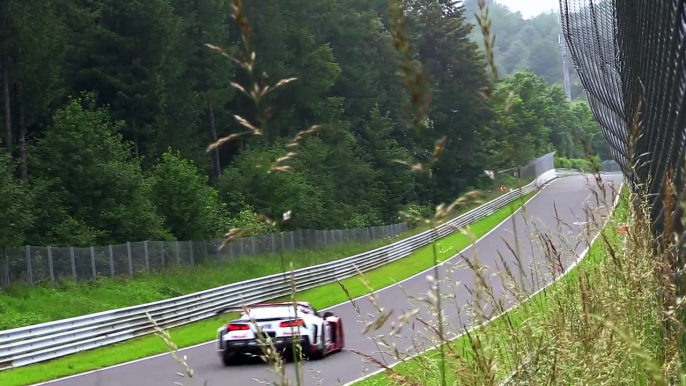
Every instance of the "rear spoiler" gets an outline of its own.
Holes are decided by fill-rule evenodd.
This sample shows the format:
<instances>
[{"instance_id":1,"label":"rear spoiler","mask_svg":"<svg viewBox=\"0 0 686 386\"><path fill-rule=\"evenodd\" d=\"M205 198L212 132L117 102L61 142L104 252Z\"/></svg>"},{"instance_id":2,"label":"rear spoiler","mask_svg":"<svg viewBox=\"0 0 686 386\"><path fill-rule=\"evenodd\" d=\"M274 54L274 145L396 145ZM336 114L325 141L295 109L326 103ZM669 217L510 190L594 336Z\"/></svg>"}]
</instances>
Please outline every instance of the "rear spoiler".
<instances>
[{"instance_id":1,"label":"rear spoiler","mask_svg":"<svg viewBox=\"0 0 686 386\"><path fill-rule=\"evenodd\" d=\"M237 312L244 312L246 308L249 309L259 307L279 307L293 305L293 302L275 302L273 303L258 303L242 306L235 305L222 308L216 311L215 315L220 315L228 313ZM297 305L304 307L309 307L309 303L300 302L296 302Z\"/></svg>"}]
</instances>

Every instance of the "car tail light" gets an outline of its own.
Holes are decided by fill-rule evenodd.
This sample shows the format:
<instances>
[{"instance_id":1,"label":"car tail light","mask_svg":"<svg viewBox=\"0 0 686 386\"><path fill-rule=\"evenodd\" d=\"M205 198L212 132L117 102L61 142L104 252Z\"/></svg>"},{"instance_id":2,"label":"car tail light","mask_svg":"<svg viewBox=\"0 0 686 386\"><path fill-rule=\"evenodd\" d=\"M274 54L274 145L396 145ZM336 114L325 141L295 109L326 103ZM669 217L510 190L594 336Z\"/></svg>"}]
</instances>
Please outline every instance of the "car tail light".
<instances>
[{"instance_id":1,"label":"car tail light","mask_svg":"<svg viewBox=\"0 0 686 386\"><path fill-rule=\"evenodd\" d=\"M299 327L304 326L304 323L302 319L296 319L298 320L294 320L281 322L279 326L282 328L293 327Z\"/></svg>"},{"instance_id":2,"label":"car tail light","mask_svg":"<svg viewBox=\"0 0 686 386\"><path fill-rule=\"evenodd\" d=\"M244 324L228 324L227 327L228 331L234 331L249 330L250 328L248 325Z\"/></svg>"}]
</instances>

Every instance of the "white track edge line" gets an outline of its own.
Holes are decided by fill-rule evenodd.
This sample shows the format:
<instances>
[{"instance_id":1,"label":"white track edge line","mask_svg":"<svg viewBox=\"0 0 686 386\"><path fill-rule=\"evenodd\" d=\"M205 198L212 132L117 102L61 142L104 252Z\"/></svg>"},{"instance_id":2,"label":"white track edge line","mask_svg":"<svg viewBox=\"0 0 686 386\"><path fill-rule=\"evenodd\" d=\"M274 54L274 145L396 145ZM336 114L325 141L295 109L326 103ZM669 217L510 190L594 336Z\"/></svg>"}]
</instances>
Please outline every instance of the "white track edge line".
<instances>
[{"instance_id":1,"label":"white track edge line","mask_svg":"<svg viewBox=\"0 0 686 386\"><path fill-rule=\"evenodd\" d=\"M559 277L550 283L536 291L523 301L515 304L510 307L490 320L475 326L470 327L462 333L452 338L448 339L448 343L458 339L468 333L470 333L495 321L522 305L541 292L547 289L570 273L586 256L599 237L602 233L602 231L612 218L617 207L621 195L621 191L625 183L622 182L617 192L610 214L603 224L599 231L591 240L590 245L585 248L578 256L579 256ZM393 368L402 363L404 363L439 347L440 343L417 353L413 354L402 360L392 364L387 367ZM375 371L353 381L344 384L341 386L351 386L386 371L382 368Z\"/></svg>"},{"instance_id":2,"label":"white track edge line","mask_svg":"<svg viewBox=\"0 0 686 386\"><path fill-rule=\"evenodd\" d=\"M473 245L479 242L486 237L499 228L517 214L524 207L535 198L546 188L556 181L569 176L563 177L555 177L551 180L543 184L533 196L526 201L516 210L492 229L464 249L453 256L438 264L437 266L441 266L459 256L473 247ZM52 380L28 385L29 386L40 386L75 378L133 364L140 362L170 355L169 351L164 353L158 354L102 368ZM378 293L389 289L433 270L435 265L421 272L373 292ZM177 352L180 352L215 343L215 338L213 340L178 349ZM322 309L322 311L334 308L350 303L350 299L345 301ZM355 298L351 301L355 301L369 296L369 293ZM491 217L487 215L484 219Z\"/></svg>"}]
</instances>

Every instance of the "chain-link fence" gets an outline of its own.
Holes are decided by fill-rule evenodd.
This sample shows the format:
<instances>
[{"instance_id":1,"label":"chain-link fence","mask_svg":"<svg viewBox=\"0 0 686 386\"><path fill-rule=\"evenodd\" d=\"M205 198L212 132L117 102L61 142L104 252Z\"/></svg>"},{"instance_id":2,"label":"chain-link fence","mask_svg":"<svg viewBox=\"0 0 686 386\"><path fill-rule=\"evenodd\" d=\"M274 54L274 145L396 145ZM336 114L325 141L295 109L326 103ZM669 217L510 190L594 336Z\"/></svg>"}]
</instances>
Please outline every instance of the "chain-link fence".
<instances>
[{"instance_id":1,"label":"chain-link fence","mask_svg":"<svg viewBox=\"0 0 686 386\"><path fill-rule=\"evenodd\" d=\"M407 222L383 226L338 230L301 230L238 238L220 250L222 239L207 241L147 241L85 248L65 247L26 246L21 248L0 247L0 284L6 286L19 280L33 285L37 282L67 278L75 281L91 279L100 276L118 276L159 271L172 266L192 266L210 263L226 263L241 257L252 257L306 249L323 248L343 244L363 243L395 237L409 230Z\"/></svg>"}]
</instances>

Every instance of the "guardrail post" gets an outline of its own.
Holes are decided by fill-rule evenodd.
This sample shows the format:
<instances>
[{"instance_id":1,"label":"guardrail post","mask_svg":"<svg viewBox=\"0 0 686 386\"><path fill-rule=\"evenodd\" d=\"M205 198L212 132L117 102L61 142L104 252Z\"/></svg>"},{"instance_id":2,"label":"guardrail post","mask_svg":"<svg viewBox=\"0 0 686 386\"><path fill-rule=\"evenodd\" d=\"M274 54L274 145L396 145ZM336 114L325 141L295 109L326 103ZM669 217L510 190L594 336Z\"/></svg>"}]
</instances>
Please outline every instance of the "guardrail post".
<instances>
[{"instance_id":1,"label":"guardrail post","mask_svg":"<svg viewBox=\"0 0 686 386\"><path fill-rule=\"evenodd\" d=\"M32 288L33 286L33 276L31 260L31 254L30 247L28 244L26 247L26 257L27 269L29 284Z\"/></svg>"},{"instance_id":2,"label":"guardrail post","mask_svg":"<svg viewBox=\"0 0 686 386\"><path fill-rule=\"evenodd\" d=\"M109 255L110 269L110 273L111 277L114 277L115 275L114 263L113 246L111 245L109 245Z\"/></svg>"},{"instance_id":3,"label":"guardrail post","mask_svg":"<svg viewBox=\"0 0 686 386\"><path fill-rule=\"evenodd\" d=\"M75 256L74 247L70 247L70 258L72 273L73 281L76 282L77 282L77 276L75 260Z\"/></svg>"},{"instance_id":4,"label":"guardrail post","mask_svg":"<svg viewBox=\"0 0 686 386\"><path fill-rule=\"evenodd\" d=\"M90 249L91 260L92 272L92 278L94 278L95 279L97 275L96 267L96 263L95 256L94 246L91 246Z\"/></svg>"},{"instance_id":5,"label":"guardrail post","mask_svg":"<svg viewBox=\"0 0 686 386\"><path fill-rule=\"evenodd\" d=\"M194 254L193 241L189 241L190 256L190 260L191 266L194 266Z\"/></svg>"},{"instance_id":6,"label":"guardrail post","mask_svg":"<svg viewBox=\"0 0 686 386\"><path fill-rule=\"evenodd\" d=\"M52 283L53 282L55 281L54 270L53 264L52 251L51 246L49 246L47 247L48 251L48 260L49 272Z\"/></svg>"},{"instance_id":7,"label":"guardrail post","mask_svg":"<svg viewBox=\"0 0 686 386\"><path fill-rule=\"evenodd\" d=\"M148 243L147 239L145 242L144 240L144 256L146 268L146 271L149 276L150 272L149 255Z\"/></svg>"},{"instance_id":8,"label":"guardrail post","mask_svg":"<svg viewBox=\"0 0 686 386\"><path fill-rule=\"evenodd\" d=\"M129 242L127 242L127 252L128 258L129 272L130 276L133 276L133 266L131 248L131 243Z\"/></svg>"}]
</instances>

